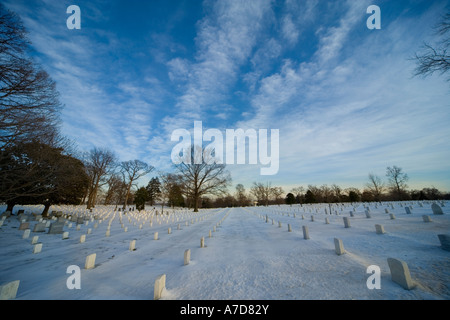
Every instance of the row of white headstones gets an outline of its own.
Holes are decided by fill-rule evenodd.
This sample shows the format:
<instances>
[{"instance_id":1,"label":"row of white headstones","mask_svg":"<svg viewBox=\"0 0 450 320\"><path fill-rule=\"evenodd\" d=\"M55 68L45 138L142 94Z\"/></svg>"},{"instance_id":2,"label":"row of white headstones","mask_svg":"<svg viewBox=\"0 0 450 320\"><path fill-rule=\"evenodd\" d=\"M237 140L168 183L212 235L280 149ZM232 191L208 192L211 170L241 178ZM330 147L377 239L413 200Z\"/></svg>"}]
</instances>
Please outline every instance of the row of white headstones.
<instances>
[{"instance_id":1,"label":"row of white headstones","mask_svg":"<svg viewBox=\"0 0 450 320\"><path fill-rule=\"evenodd\" d=\"M340 215L339 210L335 209L334 213L329 204L320 204L318 208L313 205L306 205L299 208L295 208L271 209L270 215L276 215L297 218L298 213L302 220L305 220L305 215L299 213L300 211L314 213L310 216L311 222L315 221L315 213L319 213L319 210L324 209L325 216L325 224L329 224L329 216L333 214ZM399 259L388 257L387 261L390 269L391 279L405 289L410 290L416 287L416 283L412 278L407 263ZM439 234L438 238L441 244L442 250L450 251L450 234ZM271 219L271 224L275 225L273 218L270 218L268 213L262 214L250 208L246 210L253 214L268 224ZM334 238L335 254L342 255L346 253L342 240L338 238ZM440 215L444 214L442 208L446 206L442 201L440 207L436 202L431 202L431 208L434 215ZM356 210L356 206L352 206L352 210L348 211L351 217L343 216L344 228L351 228L350 218L355 216ZM412 214L413 207L414 203L399 203L399 206L404 207L406 215ZM307 225L302 225L303 239L310 240L309 229ZM375 224L375 230L376 234L385 234L384 226L380 224ZM364 211L366 218L371 218L371 211L369 206L364 206ZM422 215L423 222L433 222L429 215ZM385 207L385 213L388 214L391 220L395 219L394 213L389 213L389 209ZM287 231L292 233L292 226L288 222L287 227ZM386 206L394 210L394 203L387 203ZM344 211L344 205L338 205L341 212ZM282 222L278 220L278 228L282 228ZM419 207L423 207L423 202L418 202ZM378 205L375 205L375 209L378 209Z\"/></svg>"},{"instance_id":2,"label":"row of white headstones","mask_svg":"<svg viewBox=\"0 0 450 320\"><path fill-rule=\"evenodd\" d=\"M164 223L168 224L183 221L187 224L202 221L213 214L207 211L205 214L199 216L185 210L179 211L166 211L167 215L158 215L155 209L147 212L137 212L129 211L126 215L127 221L135 227L138 223L141 230L148 221L149 226L152 227L154 221L160 225ZM88 226L89 222L94 222L95 230L102 221L108 220L108 225L105 236L110 236L110 227L117 216L124 233L129 228L124 225L124 214L120 212L102 209L95 212L79 212L74 215L63 217L75 221L80 222L79 218L84 221L84 225ZM414 283L411 278L407 264L400 260L392 258L388 258L388 263L390 267L392 279L406 289L410 289L414 287ZM13 281L0 287L0 299L10 299L15 297L18 287L19 281ZM165 275L161 275L155 280L154 299L159 299L165 287ZM300 209L291 208L274 209L273 214L290 216L291 213L295 219ZM91 269L95 267L96 253L86 256L85 269ZM342 240L335 238L334 241L336 254L340 255L345 253L345 251ZM27 228L29 224L24 218L18 230L24 230L23 237L25 240L29 237L31 230ZM33 245L33 253L39 253L42 249L42 243L38 243L38 236L34 236L31 242ZM441 243L444 250L449 250L449 241L450 237L447 235L438 235ZM443 214L441 207L433 202L432 209L434 214ZM188 266L190 259L190 249L187 249L184 254L184 264ZM383 225L375 224L375 230L377 234L381 234L385 233ZM303 211L313 212L319 213L319 208L303 206ZM303 225L303 239L310 239L308 227ZM136 240L131 240L129 246L130 251L136 250ZM343 217L345 227L350 229L350 221L349 217ZM51 227L51 221L46 221L40 218L39 223L45 223L45 227ZM269 222L269 218L268 214L262 215L257 215L267 223ZM227 216L226 214L213 228L212 232L216 232L216 226L219 226ZM81 234L79 243L86 242L86 234ZM370 218L370 208L365 206L365 213L367 218ZM411 214L412 205L404 207L407 214ZM205 248L205 239L201 236L200 243L200 247ZM68 239L69 233L66 231L62 233L62 239ZM423 215L424 222L431 222L429 216ZM72 223L65 219L65 223L70 230ZM154 240L159 240L158 233L154 232ZM332 209L328 212L325 207L325 215L332 214ZM87 228L87 234L92 234L92 228ZM353 211L349 211L351 217L357 208L353 207ZM292 233L292 227L288 223L288 231ZM4 215L0 221L2 225L6 217ZM76 230L80 230L81 225L77 223ZM395 219L394 215L390 213L390 219ZM169 226L167 234L171 234L171 229ZM212 233L210 229L208 236L212 238ZM324 223L329 224L328 216ZM340 214L338 210L334 210L336 215ZM314 215L311 215L311 221L314 221ZM281 222L278 220L278 227L281 227ZM252 214L258 214L250 210L249 210ZM303 213L300 218L305 219ZM58 220L54 216L51 220ZM388 204L393 209L393 204ZM386 207L385 213L389 212ZM271 219L273 225L275 220ZM180 222L177 228L180 229ZM423 203L418 203L422 207ZM343 211L343 205L340 210Z\"/></svg>"},{"instance_id":3,"label":"row of white headstones","mask_svg":"<svg viewBox=\"0 0 450 320\"><path fill-rule=\"evenodd\" d=\"M177 230L181 230L181 224L188 226L198 222L201 222L211 217L216 216L224 211L224 209L211 211L207 210L196 213L186 210L166 210L162 216L157 210L141 211L142 212L133 211L128 211L124 212L114 211L103 208L103 209L93 211L87 210L82 210L74 214L73 208L69 214L63 214L61 218L53 217L47 220L39 216L37 224L41 224L43 228L39 228L39 232L44 232L47 227L51 234L51 228L57 224L61 224L71 229L76 222L76 230L80 231L82 225L87 227L91 221L94 223L94 230L103 222L108 220L105 237L111 237L111 225L117 219L124 232L128 232L128 226L125 225L127 219L130 227L139 226L139 229L144 229L145 226L152 227L154 223L158 225L168 224L177 224ZM20 280L16 280L0 285L0 300L7 300L16 298ZM31 232L29 219L32 216L26 215L19 216L20 222L19 230L23 230L22 239L28 239ZM165 276L160 276L155 280L154 299L160 299L165 285ZM43 243L38 241L40 236L33 236L31 241L33 254L37 254L42 251ZM84 268L88 270L95 268L96 252L86 256ZM84 243L86 240L86 235L92 234L93 228L88 228L85 235L81 233L79 243ZM188 265L190 261L190 248L184 252L184 265ZM228 215L225 215L209 232L208 237L211 238L212 234ZM129 251L136 251L136 240L134 239L129 242ZM62 240L69 239L69 231L62 231ZM200 237L200 248L205 248L205 236ZM0 220L0 228L3 225L7 217L4 215ZM154 240L160 240L158 232L154 232ZM167 233L172 234L172 228L168 226Z\"/></svg>"}]
</instances>

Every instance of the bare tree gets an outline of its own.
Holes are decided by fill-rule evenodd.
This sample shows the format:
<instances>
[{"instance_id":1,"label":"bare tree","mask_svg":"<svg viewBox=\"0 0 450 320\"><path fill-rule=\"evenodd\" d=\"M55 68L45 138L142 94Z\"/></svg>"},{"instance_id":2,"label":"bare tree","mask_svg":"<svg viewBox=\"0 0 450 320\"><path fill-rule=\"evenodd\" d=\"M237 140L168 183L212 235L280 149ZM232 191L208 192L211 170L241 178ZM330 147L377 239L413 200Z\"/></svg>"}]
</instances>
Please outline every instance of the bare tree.
<instances>
[{"instance_id":1,"label":"bare tree","mask_svg":"<svg viewBox=\"0 0 450 320\"><path fill-rule=\"evenodd\" d=\"M0 4L0 148L4 149L21 141L38 141L49 144L58 133L59 112L62 107L55 83L44 70L26 54L29 49L29 42L27 38L27 32L18 16Z\"/></svg>"},{"instance_id":2,"label":"bare tree","mask_svg":"<svg viewBox=\"0 0 450 320\"><path fill-rule=\"evenodd\" d=\"M95 207L97 195L100 187L107 183L106 177L112 173L116 161L116 157L112 151L105 149L93 148L89 153L87 158L85 162L85 166L88 174L90 178L90 184L88 193L87 208L89 209Z\"/></svg>"},{"instance_id":3,"label":"bare tree","mask_svg":"<svg viewBox=\"0 0 450 320\"><path fill-rule=\"evenodd\" d=\"M305 192L305 188L302 186L298 186L300 187L295 187L291 189L291 192L295 195L296 201L297 203L301 203L303 196Z\"/></svg>"},{"instance_id":4,"label":"bare tree","mask_svg":"<svg viewBox=\"0 0 450 320\"><path fill-rule=\"evenodd\" d=\"M438 72L442 75L450 70L450 53L448 52L450 45L450 13L446 13L442 18L442 20L435 26L436 34L444 38L433 46L427 43L424 44L424 52L420 54L415 54L415 59L417 63L417 66L415 70L415 77L420 75L425 77ZM450 82L450 75L446 80Z\"/></svg>"},{"instance_id":5,"label":"bare tree","mask_svg":"<svg viewBox=\"0 0 450 320\"><path fill-rule=\"evenodd\" d=\"M245 187L241 184L237 184L235 188L236 188L235 199L236 197L237 205L241 207L244 206L248 206L249 202L249 200L246 194Z\"/></svg>"},{"instance_id":6,"label":"bare tree","mask_svg":"<svg viewBox=\"0 0 450 320\"><path fill-rule=\"evenodd\" d=\"M280 204L284 202L284 200L282 197L283 193L284 195L284 189L283 191L282 187L272 187L270 191L270 193L273 197L276 204Z\"/></svg>"},{"instance_id":7,"label":"bare tree","mask_svg":"<svg viewBox=\"0 0 450 320\"><path fill-rule=\"evenodd\" d=\"M386 172L386 176L388 177L390 186L392 191L397 195L397 200L402 200L407 187L408 187L406 183L407 182L409 178L406 173L402 172L402 168L400 168L394 165L393 167L387 167Z\"/></svg>"},{"instance_id":8,"label":"bare tree","mask_svg":"<svg viewBox=\"0 0 450 320\"><path fill-rule=\"evenodd\" d=\"M250 192L254 195L257 201L260 202L264 203L265 206L268 206L270 198L272 194L273 189L271 186L271 182L267 182L266 184L254 182Z\"/></svg>"},{"instance_id":9,"label":"bare tree","mask_svg":"<svg viewBox=\"0 0 450 320\"><path fill-rule=\"evenodd\" d=\"M134 182L140 178L153 171L154 167L149 165L146 163L139 160L131 160L120 163L121 175L122 173L124 183L126 183L126 190L123 208L124 211L127 205L128 199Z\"/></svg>"},{"instance_id":10,"label":"bare tree","mask_svg":"<svg viewBox=\"0 0 450 320\"><path fill-rule=\"evenodd\" d=\"M368 177L369 181L366 185L369 191L373 196L375 201L380 201L381 199L382 194L385 188L385 186L380 177L372 173L369 173Z\"/></svg>"},{"instance_id":11,"label":"bare tree","mask_svg":"<svg viewBox=\"0 0 450 320\"><path fill-rule=\"evenodd\" d=\"M325 184L320 187L321 191L322 199L322 201L328 203L332 201L333 196L333 192L332 188L329 187Z\"/></svg>"},{"instance_id":12,"label":"bare tree","mask_svg":"<svg viewBox=\"0 0 450 320\"><path fill-rule=\"evenodd\" d=\"M183 160L181 163L175 165L178 172L181 177L183 188L183 192L188 199L192 199L194 206L194 212L198 212L199 202L201 197L209 194L212 195L219 195L227 193L227 187L231 181L231 177L224 164L215 163L211 158L209 152L200 146L191 146L191 148L185 150Z\"/></svg>"},{"instance_id":13,"label":"bare tree","mask_svg":"<svg viewBox=\"0 0 450 320\"><path fill-rule=\"evenodd\" d=\"M164 206L171 198L176 187L181 185L181 180L182 180L181 176L175 174L167 173L160 173L159 176L161 182L160 184L159 191L160 189L159 195L159 199L162 201L161 206L162 204L161 214L163 214Z\"/></svg>"},{"instance_id":14,"label":"bare tree","mask_svg":"<svg viewBox=\"0 0 450 320\"><path fill-rule=\"evenodd\" d=\"M106 184L108 187L104 201L104 204L107 205L115 203L117 205L120 203L122 194L123 194L123 190L125 190L125 186L122 179L118 174L114 173L107 178Z\"/></svg>"}]
</instances>

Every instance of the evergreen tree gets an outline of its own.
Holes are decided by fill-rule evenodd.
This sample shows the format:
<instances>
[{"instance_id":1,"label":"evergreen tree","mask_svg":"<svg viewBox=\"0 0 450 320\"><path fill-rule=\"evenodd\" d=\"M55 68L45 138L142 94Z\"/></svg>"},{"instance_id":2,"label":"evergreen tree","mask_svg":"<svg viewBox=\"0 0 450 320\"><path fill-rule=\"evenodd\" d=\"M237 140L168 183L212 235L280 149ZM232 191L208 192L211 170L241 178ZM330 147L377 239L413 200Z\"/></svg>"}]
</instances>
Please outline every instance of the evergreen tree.
<instances>
[{"instance_id":1,"label":"evergreen tree","mask_svg":"<svg viewBox=\"0 0 450 320\"><path fill-rule=\"evenodd\" d=\"M161 192L161 185L160 181L158 177L153 177L149 182L146 188L146 189L148 196L148 202L149 200L151 206L153 206L156 201L160 198Z\"/></svg>"}]
</instances>

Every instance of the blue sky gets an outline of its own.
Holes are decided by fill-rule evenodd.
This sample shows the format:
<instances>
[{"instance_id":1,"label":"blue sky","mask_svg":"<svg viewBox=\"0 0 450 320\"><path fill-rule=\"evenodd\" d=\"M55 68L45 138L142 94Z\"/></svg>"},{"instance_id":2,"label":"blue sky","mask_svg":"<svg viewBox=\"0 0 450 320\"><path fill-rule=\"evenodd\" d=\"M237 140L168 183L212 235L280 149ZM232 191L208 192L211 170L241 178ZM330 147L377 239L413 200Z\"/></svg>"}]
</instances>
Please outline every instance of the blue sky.
<instances>
[{"instance_id":1,"label":"blue sky","mask_svg":"<svg viewBox=\"0 0 450 320\"><path fill-rule=\"evenodd\" d=\"M204 128L231 129L280 129L280 167L277 176L260 176L260 165L229 165L234 185L242 183L249 188L253 182L270 182L289 191L292 187L335 183L343 187L364 188L369 173L375 173L385 180L386 166L398 165L410 176L409 188L435 187L450 191L450 86L444 77L412 78L415 63L411 59L425 41L433 43L436 39L432 28L450 5L449 1L414 0L406 1L326 1L322 0L172 1L113 0L86 1L6 0L5 5L20 15L29 31L36 58L55 80L64 105L62 133L75 141L82 152L95 146L112 149L121 160L141 159L162 171L172 171L170 153L176 143L170 141L171 132L178 127L193 131L194 121L202 121ZM81 10L81 30L69 30L66 26L67 6L77 4ZM377 4L381 10L381 30L368 30L366 8Z\"/></svg>"}]
</instances>

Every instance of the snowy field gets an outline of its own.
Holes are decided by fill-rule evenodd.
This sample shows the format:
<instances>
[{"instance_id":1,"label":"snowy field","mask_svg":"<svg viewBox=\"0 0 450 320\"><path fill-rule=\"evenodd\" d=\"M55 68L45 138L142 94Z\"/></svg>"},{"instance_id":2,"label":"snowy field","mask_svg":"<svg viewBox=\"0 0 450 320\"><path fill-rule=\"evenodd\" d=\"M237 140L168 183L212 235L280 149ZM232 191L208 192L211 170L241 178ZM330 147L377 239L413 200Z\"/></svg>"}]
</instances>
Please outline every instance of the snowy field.
<instances>
[{"instance_id":1,"label":"snowy field","mask_svg":"<svg viewBox=\"0 0 450 320\"><path fill-rule=\"evenodd\" d=\"M59 211L77 217L83 217L84 222L67 221L63 231L69 231L69 239L62 240L62 234L48 234L48 228L43 232L32 232L37 221L30 219L31 235L23 240L23 230L19 230L20 222L16 215L19 208L25 211L23 218L31 218L33 213L40 213L43 208L31 206L14 207L14 215L6 219L0 229L0 285L20 279L16 300L99 299L152 300L155 280L161 274L166 274L166 288L163 292L162 300L286 300L309 299L450 299L450 252L442 249L437 234L450 234L450 202L444 202L443 215L433 215L430 202L377 203L333 205L331 215L328 204L213 209L203 210L196 214L184 209L170 210L162 216L155 214L155 210L121 213L110 207L97 206L91 214L84 207L52 206L49 211ZM416 284L414 289L406 290L392 281L387 260L390 256L405 261ZM368 289L366 282L370 275L367 271L369 265L378 265L381 271L381 289ZM72 264L81 268L81 289L68 289L66 282L71 275L66 271ZM86 256L96 252L95 269L84 270ZM334 238L342 239L346 253L340 256L335 253ZM31 241L34 236L38 236L43 250L34 254ZM189 266L183 263L185 249L191 249L191 260ZM386 233L378 235L375 231L375 224L383 225ZM303 239L302 226L308 226L310 239ZM344 228L343 217L349 217L351 222L351 228ZM136 240L136 250L130 252L129 247L131 240ZM433 222L424 222L421 215L429 215ZM201 236L205 238L205 248L200 247ZM406 214L405 206L412 207L411 214ZM80 243L80 235L86 235L86 242ZM371 217L366 217L365 206L369 208ZM385 209L394 214L396 219L391 219ZM154 240L155 231L159 233L159 240ZM110 237L105 235L110 225ZM5 207L0 207L0 212L4 212ZM288 232L288 223L293 230ZM355 212L351 218L350 211Z\"/></svg>"}]
</instances>

